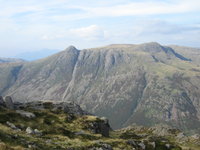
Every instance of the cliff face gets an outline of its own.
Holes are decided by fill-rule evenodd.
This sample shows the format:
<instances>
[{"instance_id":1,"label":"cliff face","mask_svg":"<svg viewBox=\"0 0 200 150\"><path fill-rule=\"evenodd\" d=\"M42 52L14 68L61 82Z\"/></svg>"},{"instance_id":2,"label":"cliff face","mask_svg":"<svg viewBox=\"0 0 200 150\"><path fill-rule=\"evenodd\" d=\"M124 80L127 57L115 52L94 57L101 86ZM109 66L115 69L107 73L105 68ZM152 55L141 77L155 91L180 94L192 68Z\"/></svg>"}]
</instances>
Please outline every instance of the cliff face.
<instances>
[{"instance_id":1,"label":"cliff face","mask_svg":"<svg viewBox=\"0 0 200 150\"><path fill-rule=\"evenodd\" d=\"M174 47L161 46L157 43L149 43L138 45L112 45L105 47L82 50L81 51L72 46L64 51L50 57L21 65L14 65L8 66L4 65L0 65L1 70L7 70L0 72L0 76L3 76L3 81L0 80L1 95L11 95L15 101L55 100L73 101L89 112L109 118L112 128L120 128L135 123L142 125L149 126L159 123L164 123L184 129L197 130L200 124L200 110L199 103L200 91L199 87L200 81L200 66L195 55L195 60L193 61L194 56L185 53L185 48L182 52L180 46L177 52ZM11 70L15 67L19 67L18 71L13 74ZM200 54L197 49L193 49L196 53ZM191 53L195 52L191 50Z\"/></svg>"}]
</instances>

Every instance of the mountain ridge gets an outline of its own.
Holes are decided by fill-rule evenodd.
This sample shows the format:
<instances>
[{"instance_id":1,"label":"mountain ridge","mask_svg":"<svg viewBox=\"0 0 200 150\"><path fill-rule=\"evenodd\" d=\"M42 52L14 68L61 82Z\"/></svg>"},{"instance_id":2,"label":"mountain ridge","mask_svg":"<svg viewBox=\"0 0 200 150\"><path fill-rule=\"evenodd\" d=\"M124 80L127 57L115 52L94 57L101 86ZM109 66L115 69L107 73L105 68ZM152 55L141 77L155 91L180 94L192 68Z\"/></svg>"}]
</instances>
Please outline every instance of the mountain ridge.
<instances>
[{"instance_id":1,"label":"mountain ridge","mask_svg":"<svg viewBox=\"0 0 200 150\"><path fill-rule=\"evenodd\" d=\"M103 47L90 49L78 50L73 45L63 51L43 59L23 64L18 73L16 81L11 72L7 71L12 82L10 87L5 83L0 83L2 88L6 89L0 95L10 95L14 97L16 101L52 100L74 101L90 112L100 116L105 116L109 118L112 127L119 128L135 123L142 125L150 126L160 122L181 128L185 130L199 130L195 127L200 124L199 118L200 114L200 109L198 105L199 101L199 93L198 83L200 83L199 72L200 68L197 61L193 61L194 55L185 55L168 46L163 46L157 43L146 43L139 45L114 45ZM189 124L188 119L192 119L197 125ZM8 76L4 76L4 80L8 80ZM9 67L1 66L4 69L9 69ZM4 75L3 70L0 75Z\"/></svg>"},{"instance_id":2,"label":"mountain ridge","mask_svg":"<svg viewBox=\"0 0 200 150\"><path fill-rule=\"evenodd\" d=\"M25 62L25 60L17 58L8 58L0 57L0 63L18 63Z\"/></svg>"}]
</instances>

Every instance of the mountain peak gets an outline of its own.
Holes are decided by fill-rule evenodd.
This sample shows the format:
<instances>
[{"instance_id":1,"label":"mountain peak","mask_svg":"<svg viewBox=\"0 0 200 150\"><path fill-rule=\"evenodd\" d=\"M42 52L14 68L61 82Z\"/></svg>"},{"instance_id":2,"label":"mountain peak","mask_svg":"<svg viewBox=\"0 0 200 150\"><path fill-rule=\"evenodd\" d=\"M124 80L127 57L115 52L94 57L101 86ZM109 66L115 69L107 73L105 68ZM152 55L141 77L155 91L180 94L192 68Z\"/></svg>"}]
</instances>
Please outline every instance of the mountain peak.
<instances>
[{"instance_id":1,"label":"mountain peak","mask_svg":"<svg viewBox=\"0 0 200 150\"><path fill-rule=\"evenodd\" d=\"M162 46L158 43L156 42L151 42L147 43L139 44L138 46L146 47L151 48L160 48Z\"/></svg>"},{"instance_id":2,"label":"mountain peak","mask_svg":"<svg viewBox=\"0 0 200 150\"><path fill-rule=\"evenodd\" d=\"M76 47L72 45L71 45L64 50L66 51L77 51Z\"/></svg>"},{"instance_id":3,"label":"mountain peak","mask_svg":"<svg viewBox=\"0 0 200 150\"><path fill-rule=\"evenodd\" d=\"M147 45L148 45L161 46L158 42L151 42L147 43L143 43Z\"/></svg>"}]
</instances>

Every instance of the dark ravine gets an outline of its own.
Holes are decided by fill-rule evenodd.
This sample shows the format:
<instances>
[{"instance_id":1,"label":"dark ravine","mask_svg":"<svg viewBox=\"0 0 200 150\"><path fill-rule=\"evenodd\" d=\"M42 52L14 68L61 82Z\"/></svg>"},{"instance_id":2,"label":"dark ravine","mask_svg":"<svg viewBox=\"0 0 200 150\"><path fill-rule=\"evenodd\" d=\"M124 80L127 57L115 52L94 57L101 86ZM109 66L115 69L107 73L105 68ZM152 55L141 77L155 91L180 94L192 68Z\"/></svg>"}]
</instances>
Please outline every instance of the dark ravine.
<instances>
[{"instance_id":1,"label":"dark ravine","mask_svg":"<svg viewBox=\"0 0 200 150\"><path fill-rule=\"evenodd\" d=\"M198 88L200 83L200 71L200 63L197 58L200 56L200 51L197 49L173 46L162 46L157 43L148 43L139 45L111 45L104 47L91 49L79 50L72 46L61 52L46 58L31 62L27 62L22 64L0 64L0 94L4 96L11 95L14 101L25 102L29 101L48 100L71 102L77 103L84 109L91 113L101 116L106 116L110 121L111 126L115 129L128 126L133 123L146 126L151 126L159 123L163 123L188 131L188 133L199 132L200 118L200 89ZM20 70L14 76L12 73L12 68L22 66ZM191 125L191 121L196 123ZM9 81L13 81L11 85ZM187 49L191 50L188 53Z\"/></svg>"}]
</instances>

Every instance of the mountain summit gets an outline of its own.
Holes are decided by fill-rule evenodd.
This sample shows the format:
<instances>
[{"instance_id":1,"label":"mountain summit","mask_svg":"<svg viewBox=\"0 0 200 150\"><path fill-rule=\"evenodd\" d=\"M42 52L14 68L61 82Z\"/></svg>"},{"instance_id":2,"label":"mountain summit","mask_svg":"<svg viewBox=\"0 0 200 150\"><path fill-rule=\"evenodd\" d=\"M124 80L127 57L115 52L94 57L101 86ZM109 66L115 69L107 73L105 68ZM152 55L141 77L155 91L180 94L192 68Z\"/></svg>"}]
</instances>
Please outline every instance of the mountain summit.
<instances>
[{"instance_id":1,"label":"mountain summit","mask_svg":"<svg viewBox=\"0 0 200 150\"><path fill-rule=\"evenodd\" d=\"M150 126L159 123L163 123L180 128L187 131L199 131L200 119L200 109L199 105L200 101L200 89L198 88L200 83L200 64L199 62L200 50L191 48L172 46L163 46L155 42L137 45L127 44L116 44L103 47L82 50L78 50L73 46L68 47L66 50L46 58L31 62L20 64L0 65L0 95L11 95L15 101L25 102L26 101L51 100L64 101L72 101L78 104L83 108L91 113L109 118L112 128L119 128L127 126L133 123L141 125Z\"/></svg>"}]
</instances>

